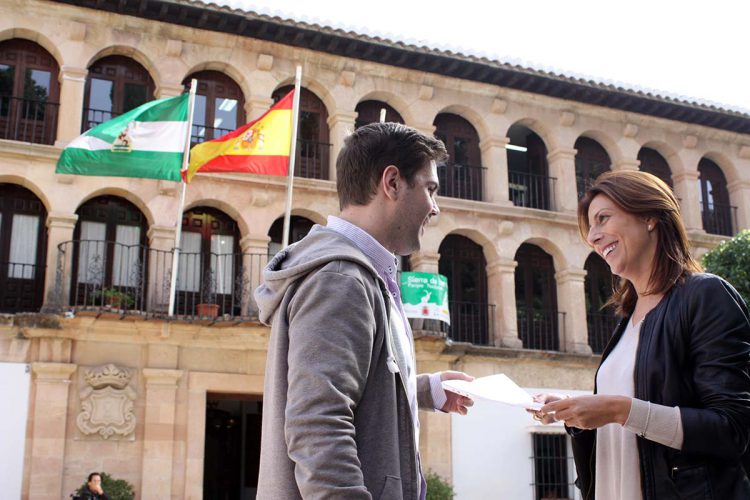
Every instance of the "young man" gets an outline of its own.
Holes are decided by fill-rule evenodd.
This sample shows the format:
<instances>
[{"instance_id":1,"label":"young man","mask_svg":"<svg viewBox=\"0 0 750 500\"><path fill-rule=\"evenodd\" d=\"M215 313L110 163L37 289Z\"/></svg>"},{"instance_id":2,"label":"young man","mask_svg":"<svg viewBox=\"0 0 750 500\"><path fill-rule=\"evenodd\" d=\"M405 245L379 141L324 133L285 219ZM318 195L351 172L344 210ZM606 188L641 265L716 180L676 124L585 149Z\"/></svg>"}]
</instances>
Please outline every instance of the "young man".
<instances>
[{"instance_id":1,"label":"young man","mask_svg":"<svg viewBox=\"0 0 750 500\"><path fill-rule=\"evenodd\" d=\"M103 491L101 484L101 475L96 472L91 472L88 477L86 486L81 490L78 496L81 500L109 500L109 498Z\"/></svg>"},{"instance_id":2,"label":"young man","mask_svg":"<svg viewBox=\"0 0 750 500\"><path fill-rule=\"evenodd\" d=\"M408 255L419 249L425 225L439 212L435 199L438 186L436 164L447 157L443 143L398 123L380 123L363 126L348 137L337 159L337 183L341 212L340 217L329 217L327 227L315 226L303 240L278 253L264 271L264 284L255 291L263 322L272 324L266 369L258 499L281 500L305 498L388 499L424 499L425 489L418 452L419 432L417 408L466 414L472 400L442 390L440 381L448 378L473 379L458 371L416 376L413 340L402 306L397 281L397 255Z\"/></svg>"}]
</instances>

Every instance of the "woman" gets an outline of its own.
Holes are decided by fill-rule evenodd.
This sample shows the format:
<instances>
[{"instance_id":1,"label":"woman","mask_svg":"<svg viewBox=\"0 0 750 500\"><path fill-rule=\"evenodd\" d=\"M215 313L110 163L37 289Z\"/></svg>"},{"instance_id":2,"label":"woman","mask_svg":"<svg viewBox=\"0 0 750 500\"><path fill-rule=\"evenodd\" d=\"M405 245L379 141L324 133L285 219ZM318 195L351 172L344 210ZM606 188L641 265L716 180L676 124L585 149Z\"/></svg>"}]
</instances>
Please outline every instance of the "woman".
<instances>
[{"instance_id":1,"label":"woman","mask_svg":"<svg viewBox=\"0 0 750 500\"><path fill-rule=\"evenodd\" d=\"M655 176L644 172L624 171L603 173L580 201L578 212L579 228L584 239L606 261L619 280L610 301L623 318L603 354L596 377L594 395L568 398L551 395L537 396L544 405L533 417L543 422L564 421L571 435L579 485L586 500L657 500L680 499L750 499L750 481L741 463L750 439L750 326L747 308L733 287L717 276L702 273L700 266L691 255L677 200L669 187Z\"/></svg>"}]
</instances>

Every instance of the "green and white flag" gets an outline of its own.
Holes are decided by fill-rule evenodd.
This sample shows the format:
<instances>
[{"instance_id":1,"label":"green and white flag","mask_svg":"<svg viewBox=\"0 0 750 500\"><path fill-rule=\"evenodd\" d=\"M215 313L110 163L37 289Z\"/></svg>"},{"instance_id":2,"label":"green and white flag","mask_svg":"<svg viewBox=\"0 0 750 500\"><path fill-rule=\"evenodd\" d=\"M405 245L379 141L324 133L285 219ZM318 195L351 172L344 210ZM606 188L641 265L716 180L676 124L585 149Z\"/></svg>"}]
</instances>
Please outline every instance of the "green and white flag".
<instances>
[{"instance_id":1,"label":"green and white flag","mask_svg":"<svg viewBox=\"0 0 750 500\"><path fill-rule=\"evenodd\" d=\"M400 288L405 315L409 318L435 319L443 321L450 326L450 314L448 300L448 280L444 275L419 272L402 272Z\"/></svg>"},{"instance_id":2,"label":"green and white flag","mask_svg":"<svg viewBox=\"0 0 750 500\"><path fill-rule=\"evenodd\" d=\"M60 156L56 169L57 173L80 175L146 178L181 181L181 170L188 130L188 109L189 93L178 96L149 102L113 119L94 127L69 143Z\"/></svg>"}]
</instances>

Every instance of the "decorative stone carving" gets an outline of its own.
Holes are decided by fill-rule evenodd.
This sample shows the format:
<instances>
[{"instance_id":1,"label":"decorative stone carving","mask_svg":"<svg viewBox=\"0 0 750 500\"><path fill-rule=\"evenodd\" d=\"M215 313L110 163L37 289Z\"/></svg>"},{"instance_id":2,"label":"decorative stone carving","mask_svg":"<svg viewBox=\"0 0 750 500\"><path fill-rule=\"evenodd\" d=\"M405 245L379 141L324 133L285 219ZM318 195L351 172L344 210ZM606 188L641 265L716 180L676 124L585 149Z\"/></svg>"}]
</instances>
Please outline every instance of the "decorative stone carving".
<instances>
[{"instance_id":1,"label":"decorative stone carving","mask_svg":"<svg viewBox=\"0 0 750 500\"><path fill-rule=\"evenodd\" d=\"M631 123L627 123L624 127L623 132L624 137L632 138L636 136L640 128L636 125Z\"/></svg>"},{"instance_id":2,"label":"decorative stone carving","mask_svg":"<svg viewBox=\"0 0 750 500\"><path fill-rule=\"evenodd\" d=\"M356 76L356 72L346 70L341 72L340 76L339 81L342 86L349 87L353 87Z\"/></svg>"},{"instance_id":3,"label":"decorative stone carving","mask_svg":"<svg viewBox=\"0 0 750 500\"><path fill-rule=\"evenodd\" d=\"M111 364L85 370L83 377L86 386L80 391L81 409L76 421L77 426L81 433L88 436L97 435L104 439L133 439L136 422L134 411L135 391L129 386L133 375L131 370Z\"/></svg>"},{"instance_id":4,"label":"decorative stone carving","mask_svg":"<svg viewBox=\"0 0 750 500\"><path fill-rule=\"evenodd\" d=\"M491 111L496 114L504 114L508 107L508 101L498 98L494 98L491 107Z\"/></svg>"},{"instance_id":5,"label":"decorative stone carving","mask_svg":"<svg viewBox=\"0 0 750 500\"><path fill-rule=\"evenodd\" d=\"M572 126L575 122L576 118L576 114L570 111L562 111L560 115L559 122L561 126L567 127Z\"/></svg>"},{"instance_id":6,"label":"decorative stone carving","mask_svg":"<svg viewBox=\"0 0 750 500\"><path fill-rule=\"evenodd\" d=\"M434 87L427 85L421 85L418 94L419 99L426 101L432 100L434 93Z\"/></svg>"}]
</instances>

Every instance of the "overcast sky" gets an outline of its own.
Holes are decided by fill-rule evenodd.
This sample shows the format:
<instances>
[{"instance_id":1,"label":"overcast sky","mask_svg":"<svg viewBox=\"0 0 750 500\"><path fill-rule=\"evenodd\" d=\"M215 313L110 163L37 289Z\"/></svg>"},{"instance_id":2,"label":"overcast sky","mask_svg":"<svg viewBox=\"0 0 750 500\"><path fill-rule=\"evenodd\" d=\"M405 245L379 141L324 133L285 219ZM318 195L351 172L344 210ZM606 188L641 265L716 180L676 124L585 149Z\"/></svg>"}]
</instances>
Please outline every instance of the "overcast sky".
<instances>
[{"instance_id":1,"label":"overcast sky","mask_svg":"<svg viewBox=\"0 0 750 500\"><path fill-rule=\"evenodd\" d=\"M603 0L557 0L508 2L504 0L432 0L428 2L404 0L275 0L213 0L218 3L263 13L386 37L390 39L489 57L504 62L520 63L536 69L554 70L568 75L589 77L595 80L618 83L630 88L646 89L671 96L708 101L727 108L750 113L750 3L745 0L633 0L614 2Z\"/></svg>"}]
</instances>

